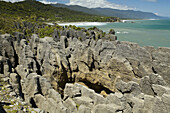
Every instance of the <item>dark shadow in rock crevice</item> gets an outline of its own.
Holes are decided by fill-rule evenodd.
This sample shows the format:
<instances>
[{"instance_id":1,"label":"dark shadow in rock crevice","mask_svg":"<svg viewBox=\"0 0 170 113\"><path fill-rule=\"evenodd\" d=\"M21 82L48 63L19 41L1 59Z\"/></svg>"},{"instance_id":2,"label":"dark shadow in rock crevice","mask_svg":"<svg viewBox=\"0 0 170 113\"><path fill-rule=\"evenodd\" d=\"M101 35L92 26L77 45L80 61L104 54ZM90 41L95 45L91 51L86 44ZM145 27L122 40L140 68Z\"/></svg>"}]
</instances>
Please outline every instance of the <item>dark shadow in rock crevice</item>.
<instances>
[{"instance_id":1,"label":"dark shadow in rock crevice","mask_svg":"<svg viewBox=\"0 0 170 113\"><path fill-rule=\"evenodd\" d=\"M89 87L87 88L93 89L96 93L100 94L102 92L100 91L105 91L107 94L114 93L114 92L107 88L103 86L99 83L93 84L95 83L92 83L85 79L81 80L78 82L82 82L87 86Z\"/></svg>"},{"instance_id":2,"label":"dark shadow in rock crevice","mask_svg":"<svg viewBox=\"0 0 170 113\"><path fill-rule=\"evenodd\" d=\"M3 105L12 105L10 103L2 102L0 102L0 113L8 113L4 110Z\"/></svg>"},{"instance_id":3,"label":"dark shadow in rock crevice","mask_svg":"<svg viewBox=\"0 0 170 113\"><path fill-rule=\"evenodd\" d=\"M0 62L0 69L1 67L0 73L3 74L4 74L4 67L3 62Z\"/></svg>"},{"instance_id":4,"label":"dark shadow in rock crevice","mask_svg":"<svg viewBox=\"0 0 170 113\"><path fill-rule=\"evenodd\" d=\"M60 80L58 83L61 88L64 89L66 84L67 82L68 84L68 78L67 71L61 62L62 69L63 71L61 75Z\"/></svg>"},{"instance_id":5,"label":"dark shadow in rock crevice","mask_svg":"<svg viewBox=\"0 0 170 113\"><path fill-rule=\"evenodd\" d=\"M91 64L90 68L89 66L89 71L93 71L94 68L95 70L95 61L94 57L92 57L93 61Z\"/></svg>"},{"instance_id":6,"label":"dark shadow in rock crevice","mask_svg":"<svg viewBox=\"0 0 170 113\"><path fill-rule=\"evenodd\" d=\"M153 66L152 69L153 73L157 74L157 72Z\"/></svg>"},{"instance_id":7,"label":"dark shadow in rock crevice","mask_svg":"<svg viewBox=\"0 0 170 113\"><path fill-rule=\"evenodd\" d=\"M1 105L0 106L0 113L7 113Z\"/></svg>"},{"instance_id":8,"label":"dark shadow in rock crevice","mask_svg":"<svg viewBox=\"0 0 170 113\"><path fill-rule=\"evenodd\" d=\"M24 99L24 93L22 92L21 79L21 78L18 74L18 78L19 90L19 95L24 101L25 97Z\"/></svg>"},{"instance_id":9,"label":"dark shadow in rock crevice","mask_svg":"<svg viewBox=\"0 0 170 113\"><path fill-rule=\"evenodd\" d=\"M33 57L34 60L36 64L37 71L36 71L38 75L42 75L41 68L40 70L41 67L39 63L35 57Z\"/></svg>"},{"instance_id":10,"label":"dark shadow in rock crevice","mask_svg":"<svg viewBox=\"0 0 170 113\"><path fill-rule=\"evenodd\" d=\"M30 101L31 107L36 108L38 108L33 98L31 98Z\"/></svg>"},{"instance_id":11,"label":"dark shadow in rock crevice","mask_svg":"<svg viewBox=\"0 0 170 113\"><path fill-rule=\"evenodd\" d=\"M14 57L15 61L14 68L18 67L16 66L19 65L19 58L14 47L14 46L13 42L11 45L14 51Z\"/></svg>"}]
</instances>

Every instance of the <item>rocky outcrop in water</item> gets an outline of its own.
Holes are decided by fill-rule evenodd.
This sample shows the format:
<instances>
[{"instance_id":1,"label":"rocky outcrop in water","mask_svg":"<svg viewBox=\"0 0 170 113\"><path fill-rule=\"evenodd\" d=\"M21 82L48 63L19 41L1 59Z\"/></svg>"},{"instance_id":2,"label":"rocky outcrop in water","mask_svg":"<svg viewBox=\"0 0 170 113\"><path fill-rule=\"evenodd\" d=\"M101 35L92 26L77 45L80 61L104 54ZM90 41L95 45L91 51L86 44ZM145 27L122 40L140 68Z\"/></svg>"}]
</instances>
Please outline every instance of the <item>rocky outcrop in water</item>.
<instances>
[{"instance_id":1,"label":"rocky outcrop in water","mask_svg":"<svg viewBox=\"0 0 170 113\"><path fill-rule=\"evenodd\" d=\"M0 35L0 67L1 79L7 81L11 88L11 91L15 97L19 97L28 104L34 108L39 108L38 112L61 113L138 113L166 113L170 112L170 86L170 48L164 48L142 47L134 43L117 41L114 30L111 30L110 33L105 35L106 39L102 39L102 31L90 30L86 31L69 29L70 30L54 30L53 38L51 37L39 38L35 33L29 40L24 38L24 34L16 33L15 38L8 34Z\"/></svg>"}]
</instances>

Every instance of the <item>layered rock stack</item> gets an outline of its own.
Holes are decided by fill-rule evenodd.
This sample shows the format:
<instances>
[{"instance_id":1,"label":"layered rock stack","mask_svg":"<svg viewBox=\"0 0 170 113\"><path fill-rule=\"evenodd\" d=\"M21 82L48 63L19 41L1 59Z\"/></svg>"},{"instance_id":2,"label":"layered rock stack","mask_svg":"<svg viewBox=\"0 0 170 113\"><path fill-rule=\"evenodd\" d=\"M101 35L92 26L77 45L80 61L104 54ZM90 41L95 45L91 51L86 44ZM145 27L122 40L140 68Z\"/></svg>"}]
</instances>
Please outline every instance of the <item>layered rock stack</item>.
<instances>
[{"instance_id":1,"label":"layered rock stack","mask_svg":"<svg viewBox=\"0 0 170 113\"><path fill-rule=\"evenodd\" d=\"M22 98L23 100L34 108L40 108L39 112L60 113L137 113L166 113L170 112L170 48L164 48L142 47L134 43L117 41L114 30L110 30L110 34L106 34L106 40L99 37L102 35L96 37L96 33L91 32L87 35L84 30L76 31L71 29L66 31L55 30L53 37L48 37L40 38L35 34L28 40L24 38L24 34L16 33L15 38L8 34L0 35L0 67L1 78L6 79L12 88L14 96Z\"/></svg>"}]
</instances>

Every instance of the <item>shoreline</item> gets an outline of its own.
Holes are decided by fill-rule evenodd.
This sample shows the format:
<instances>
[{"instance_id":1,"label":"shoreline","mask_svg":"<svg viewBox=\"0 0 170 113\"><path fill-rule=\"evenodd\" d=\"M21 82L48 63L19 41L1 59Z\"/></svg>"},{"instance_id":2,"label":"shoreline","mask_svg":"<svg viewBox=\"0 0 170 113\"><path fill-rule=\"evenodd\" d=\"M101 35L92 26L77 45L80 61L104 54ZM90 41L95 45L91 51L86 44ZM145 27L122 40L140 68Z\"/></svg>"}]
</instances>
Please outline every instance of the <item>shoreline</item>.
<instances>
[{"instance_id":1,"label":"shoreline","mask_svg":"<svg viewBox=\"0 0 170 113\"><path fill-rule=\"evenodd\" d=\"M56 23L61 26L65 26L68 25L66 26L72 25L79 26L83 27L81 26L97 26L108 25L106 24L111 22L62 22L64 23L60 22L62 23Z\"/></svg>"},{"instance_id":2,"label":"shoreline","mask_svg":"<svg viewBox=\"0 0 170 113\"><path fill-rule=\"evenodd\" d=\"M158 19L124 19L120 20L120 22L90 22L86 21L84 22L57 22L51 23L53 22L47 23L45 24L52 25L56 25L53 23L56 23L61 26L66 26L67 24L67 26L71 25L80 26L100 26L105 25L109 23L125 23L130 21L134 21L149 20L160 20Z\"/></svg>"}]
</instances>

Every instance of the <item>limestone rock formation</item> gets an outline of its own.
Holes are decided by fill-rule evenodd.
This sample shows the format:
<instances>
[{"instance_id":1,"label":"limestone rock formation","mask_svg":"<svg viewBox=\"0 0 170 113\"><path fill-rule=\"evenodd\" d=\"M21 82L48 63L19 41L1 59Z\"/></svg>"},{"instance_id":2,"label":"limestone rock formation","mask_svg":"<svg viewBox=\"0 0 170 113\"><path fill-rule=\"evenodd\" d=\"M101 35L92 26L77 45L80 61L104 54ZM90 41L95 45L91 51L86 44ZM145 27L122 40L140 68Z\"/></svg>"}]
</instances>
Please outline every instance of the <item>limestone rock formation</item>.
<instances>
[{"instance_id":1,"label":"limestone rock formation","mask_svg":"<svg viewBox=\"0 0 170 113\"><path fill-rule=\"evenodd\" d=\"M170 93L170 48L141 47L137 44L128 42L122 42L118 41L114 30L111 30L110 33L105 35L105 39L102 38L102 33L104 33L97 28L93 30L76 30L72 29L58 30L54 31L53 37L49 37L39 38L38 35L34 34L28 39L21 33L16 33L14 37L8 34L0 35L0 78L9 83L12 88L11 90L14 96L19 97L29 105L34 108L38 108L43 111L51 113L128 113L166 113L170 112L170 103L169 105Z\"/></svg>"}]
</instances>

